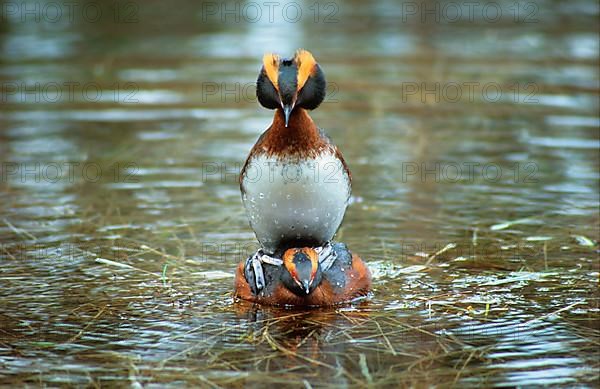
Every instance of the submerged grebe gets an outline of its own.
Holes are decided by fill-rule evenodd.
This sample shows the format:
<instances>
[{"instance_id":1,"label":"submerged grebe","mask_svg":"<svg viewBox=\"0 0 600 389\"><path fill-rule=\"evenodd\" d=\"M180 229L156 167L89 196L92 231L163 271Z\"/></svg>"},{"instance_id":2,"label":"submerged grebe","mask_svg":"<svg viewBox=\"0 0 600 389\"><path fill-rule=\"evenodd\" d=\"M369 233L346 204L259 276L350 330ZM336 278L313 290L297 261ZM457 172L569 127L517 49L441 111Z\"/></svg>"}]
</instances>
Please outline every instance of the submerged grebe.
<instances>
[{"instance_id":1,"label":"submerged grebe","mask_svg":"<svg viewBox=\"0 0 600 389\"><path fill-rule=\"evenodd\" d=\"M281 262L264 263L257 273L252 263L256 254L238 265L235 280L235 296L242 299L264 304L275 305L318 306L328 306L342 303L367 294L371 284L371 275L366 265L358 255L351 253L343 243L334 243L323 248L295 248L287 249L283 254Z\"/></svg>"},{"instance_id":2,"label":"submerged grebe","mask_svg":"<svg viewBox=\"0 0 600 389\"><path fill-rule=\"evenodd\" d=\"M252 149L241 172L240 181L243 202L253 229L265 253L272 254L281 249L309 246L314 247L325 245L332 239L342 221L351 192L351 175L339 150L332 142L314 123L307 111L317 108L324 99L326 84L322 70L308 51L299 50L292 59L281 59L276 55L268 54L263 57L263 66L257 81L257 97L263 107L276 110L272 124L260 137Z\"/></svg>"}]
</instances>

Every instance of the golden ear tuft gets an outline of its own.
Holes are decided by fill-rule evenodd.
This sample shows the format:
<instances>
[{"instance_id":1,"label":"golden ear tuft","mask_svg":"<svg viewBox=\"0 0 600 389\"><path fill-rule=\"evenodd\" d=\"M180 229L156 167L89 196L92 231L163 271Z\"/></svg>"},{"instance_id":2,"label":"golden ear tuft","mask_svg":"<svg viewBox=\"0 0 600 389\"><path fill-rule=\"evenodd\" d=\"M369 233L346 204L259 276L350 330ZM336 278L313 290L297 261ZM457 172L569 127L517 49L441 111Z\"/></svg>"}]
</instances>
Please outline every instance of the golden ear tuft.
<instances>
[{"instance_id":1,"label":"golden ear tuft","mask_svg":"<svg viewBox=\"0 0 600 389\"><path fill-rule=\"evenodd\" d=\"M297 89L299 90L303 87L307 80L309 76L313 74L313 73L317 64L312 54L308 51L303 49L298 49L294 57L294 61L296 62L298 70L297 77Z\"/></svg>"},{"instance_id":2,"label":"golden ear tuft","mask_svg":"<svg viewBox=\"0 0 600 389\"><path fill-rule=\"evenodd\" d=\"M278 55L269 53L263 56L263 66L265 70L267 76L277 90L278 88L278 78L280 58Z\"/></svg>"},{"instance_id":3,"label":"golden ear tuft","mask_svg":"<svg viewBox=\"0 0 600 389\"><path fill-rule=\"evenodd\" d=\"M294 255L298 252L298 249L293 248L291 249L287 249L284 253L282 257L283 262L286 268L289 270L295 269L295 266L293 262Z\"/></svg>"}]
</instances>

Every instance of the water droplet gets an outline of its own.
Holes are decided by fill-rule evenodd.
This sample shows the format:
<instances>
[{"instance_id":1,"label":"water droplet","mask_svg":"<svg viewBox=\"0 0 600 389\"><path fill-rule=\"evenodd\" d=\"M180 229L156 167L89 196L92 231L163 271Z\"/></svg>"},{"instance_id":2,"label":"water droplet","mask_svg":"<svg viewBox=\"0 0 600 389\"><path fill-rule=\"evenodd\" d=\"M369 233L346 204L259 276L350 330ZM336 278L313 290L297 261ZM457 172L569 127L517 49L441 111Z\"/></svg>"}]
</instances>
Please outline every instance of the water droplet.
<instances>
[{"instance_id":1,"label":"water droplet","mask_svg":"<svg viewBox=\"0 0 600 389\"><path fill-rule=\"evenodd\" d=\"M259 193L259 197L260 199L264 199L265 196L264 193L260 192L262 193Z\"/></svg>"},{"instance_id":2,"label":"water droplet","mask_svg":"<svg viewBox=\"0 0 600 389\"><path fill-rule=\"evenodd\" d=\"M286 197L286 199L290 200L291 198L291 194L287 194Z\"/></svg>"},{"instance_id":3,"label":"water droplet","mask_svg":"<svg viewBox=\"0 0 600 389\"><path fill-rule=\"evenodd\" d=\"M273 202L275 203L272 203L272 208L277 208L277 203Z\"/></svg>"}]
</instances>

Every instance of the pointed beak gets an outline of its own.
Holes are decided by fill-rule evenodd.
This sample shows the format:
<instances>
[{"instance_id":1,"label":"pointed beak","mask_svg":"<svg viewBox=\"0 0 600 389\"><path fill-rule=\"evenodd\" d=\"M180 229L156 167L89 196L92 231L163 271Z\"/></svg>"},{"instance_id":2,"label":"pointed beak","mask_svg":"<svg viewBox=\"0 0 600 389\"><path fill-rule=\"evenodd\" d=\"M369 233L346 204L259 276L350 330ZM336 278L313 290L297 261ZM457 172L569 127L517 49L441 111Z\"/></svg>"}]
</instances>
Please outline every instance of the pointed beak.
<instances>
[{"instance_id":1,"label":"pointed beak","mask_svg":"<svg viewBox=\"0 0 600 389\"><path fill-rule=\"evenodd\" d=\"M282 107L284 112L285 118L285 127L288 127L289 119L291 115L294 106L293 104L291 105L283 105Z\"/></svg>"},{"instance_id":2,"label":"pointed beak","mask_svg":"<svg viewBox=\"0 0 600 389\"><path fill-rule=\"evenodd\" d=\"M307 295L310 293L310 282L308 281L304 281L303 283L302 281L302 285Z\"/></svg>"}]
</instances>

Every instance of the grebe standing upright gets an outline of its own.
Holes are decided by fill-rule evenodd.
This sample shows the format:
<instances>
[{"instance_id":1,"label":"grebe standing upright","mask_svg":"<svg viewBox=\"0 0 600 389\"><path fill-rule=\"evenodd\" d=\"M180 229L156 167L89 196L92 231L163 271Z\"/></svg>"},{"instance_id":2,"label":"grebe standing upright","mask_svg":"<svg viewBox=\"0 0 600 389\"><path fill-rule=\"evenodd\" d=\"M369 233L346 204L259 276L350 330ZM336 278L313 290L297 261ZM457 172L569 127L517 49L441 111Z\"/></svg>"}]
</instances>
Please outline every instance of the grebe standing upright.
<instances>
[{"instance_id":1,"label":"grebe standing upright","mask_svg":"<svg viewBox=\"0 0 600 389\"><path fill-rule=\"evenodd\" d=\"M257 81L257 98L263 107L276 110L272 124L260 137L250 152L240 176L242 199L252 227L265 253L270 254L290 248L324 246L332 239L342 221L351 192L351 175L340 152L327 135L316 126L307 111L317 108L325 98L326 84L324 74L310 52L299 49L292 59L280 59L278 55L268 54L263 57L263 66Z\"/></svg>"}]
</instances>

